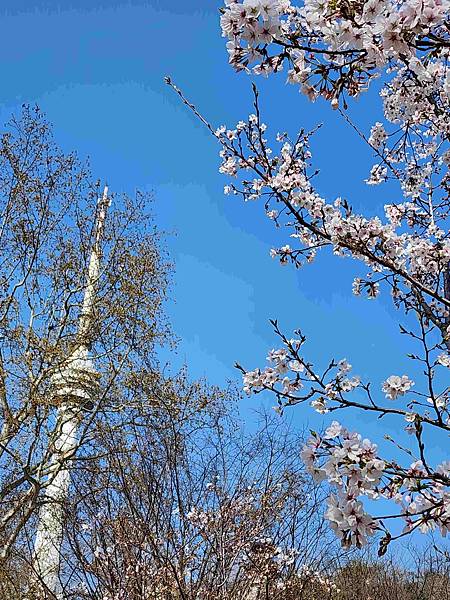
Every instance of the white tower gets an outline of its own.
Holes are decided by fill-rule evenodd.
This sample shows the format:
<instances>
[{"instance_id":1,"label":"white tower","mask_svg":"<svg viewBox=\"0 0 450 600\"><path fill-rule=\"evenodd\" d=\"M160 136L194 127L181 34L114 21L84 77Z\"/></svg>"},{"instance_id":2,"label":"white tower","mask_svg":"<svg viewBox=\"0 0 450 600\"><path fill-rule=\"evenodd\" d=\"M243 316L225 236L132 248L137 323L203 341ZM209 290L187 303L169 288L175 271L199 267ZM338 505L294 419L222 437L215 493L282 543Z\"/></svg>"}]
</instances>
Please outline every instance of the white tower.
<instances>
[{"instance_id":1,"label":"white tower","mask_svg":"<svg viewBox=\"0 0 450 600\"><path fill-rule=\"evenodd\" d=\"M103 197L99 199L94 243L91 253L84 296L77 337L77 346L71 354L54 373L51 380L52 393L58 404L56 431L53 454L49 463L48 474L45 486L45 499L38 516L38 522L34 547L34 570L38 585L49 591L59 600L63 600L63 592L60 580L61 549L65 509L64 504L68 497L70 485L70 460L76 453L79 442L78 438L80 425L86 408L94 408L97 394L98 375L95 370L89 351L93 340L91 335L94 316L96 292L100 271L101 244L106 213L110 204L107 187L104 187Z\"/></svg>"}]
</instances>

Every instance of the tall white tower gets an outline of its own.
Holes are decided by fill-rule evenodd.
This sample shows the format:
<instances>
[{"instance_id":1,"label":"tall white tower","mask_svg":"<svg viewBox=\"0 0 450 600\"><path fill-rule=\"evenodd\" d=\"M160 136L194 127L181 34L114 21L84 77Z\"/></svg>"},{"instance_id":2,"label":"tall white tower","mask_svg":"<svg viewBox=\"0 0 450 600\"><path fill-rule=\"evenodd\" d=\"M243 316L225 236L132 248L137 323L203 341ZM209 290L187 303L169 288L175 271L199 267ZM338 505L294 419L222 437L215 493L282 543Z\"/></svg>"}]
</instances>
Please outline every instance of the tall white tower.
<instances>
[{"instance_id":1,"label":"tall white tower","mask_svg":"<svg viewBox=\"0 0 450 600\"><path fill-rule=\"evenodd\" d=\"M89 351L92 343L92 329L94 317L96 293L100 272L101 244L107 210L110 204L107 187L104 187L103 197L99 198L94 242L90 257L86 283L75 348L71 354L54 373L51 380L52 393L58 404L54 446L54 452L49 463L47 479L45 483L45 491L44 502L39 513L34 548L34 570L38 585L52 593L54 597L60 600L64 598L60 577L61 550L65 509L64 504L69 495L70 481L70 460L76 453L79 442L79 430L86 408L94 407L97 394L98 375L95 370Z\"/></svg>"}]
</instances>

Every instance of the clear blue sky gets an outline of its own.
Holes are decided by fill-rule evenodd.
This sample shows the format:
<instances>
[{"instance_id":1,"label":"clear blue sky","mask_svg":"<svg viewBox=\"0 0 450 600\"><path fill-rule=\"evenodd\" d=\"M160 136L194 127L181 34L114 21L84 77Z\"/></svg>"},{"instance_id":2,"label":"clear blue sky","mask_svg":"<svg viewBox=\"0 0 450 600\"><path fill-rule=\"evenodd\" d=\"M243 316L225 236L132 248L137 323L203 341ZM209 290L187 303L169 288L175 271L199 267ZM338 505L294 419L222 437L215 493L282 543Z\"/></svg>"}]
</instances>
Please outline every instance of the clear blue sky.
<instances>
[{"instance_id":1,"label":"clear blue sky","mask_svg":"<svg viewBox=\"0 0 450 600\"><path fill-rule=\"evenodd\" d=\"M215 142L162 81L167 73L215 124L232 124L251 112L251 78L236 74L228 67L224 41L218 25L218 3L212 0L166 1L74 0L3 0L1 4L0 71L3 77L0 92L0 116L3 121L24 102L37 102L54 124L57 140L66 148L90 156L94 174L107 181L113 190L133 192L135 188L155 190L157 224L178 234L168 238L168 248L176 265L172 303L167 307L176 332L180 337L179 361L186 361L193 376L205 376L215 384L237 377L233 364L236 360L250 368L264 366L266 353L276 343L267 320L276 316L286 332L300 326L310 338L310 357L324 363L332 356L349 359L356 373L373 380L376 390L384 378L395 372L402 374L409 367L389 297L368 301L351 296L351 284L357 263L325 256L299 273L270 260L269 249L281 241L259 204L245 204L222 193L226 181L218 172L218 149ZM267 80L259 79L264 116L275 132L326 123L312 144L317 164L321 169L319 191L327 197L345 196L357 208L373 214L398 197L395 191L368 187L363 182L370 168L370 153L354 133L325 103L311 104L285 83L284 75ZM381 113L374 93L353 104L352 115L366 131ZM386 432L396 436L399 425L389 421L364 423L364 415L353 415L350 424L377 440ZM295 408L296 423L322 423L309 409ZM243 414L252 419L249 409L256 401L248 398L243 405ZM264 400L271 407L273 399Z\"/></svg>"}]
</instances>

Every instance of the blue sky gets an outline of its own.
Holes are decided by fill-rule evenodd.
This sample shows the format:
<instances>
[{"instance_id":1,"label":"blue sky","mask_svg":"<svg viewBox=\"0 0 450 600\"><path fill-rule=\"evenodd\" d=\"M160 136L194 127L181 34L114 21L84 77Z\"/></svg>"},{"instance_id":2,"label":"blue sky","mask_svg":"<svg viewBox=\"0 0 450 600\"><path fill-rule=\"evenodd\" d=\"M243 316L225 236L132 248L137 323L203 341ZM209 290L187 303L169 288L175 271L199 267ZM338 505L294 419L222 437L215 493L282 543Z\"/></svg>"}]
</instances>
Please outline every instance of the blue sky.
<instances>
[{"instance_id":1,"label":"blue sky","mask_svg":"<svg viewBox=\"0 0 450 600\"><path fill-rule=\"evenodd\" d=\"M157 223L172 233L166 244L176 266L172 297L168 312L181 342L177 361L187 363L193 377L206 376L211 383L222 384L238 375L233 367L235 360L250 368L264 365L266 353L276 343L267 320L276 317L286 332L300 326L308 336L310 357L325 364L331 356L348 358L356 373L373 380L375 389L392 372L406 372L408 365L395 314L388 297L368 301L351 296L351 283L357 267L352 261L325 256L299 273L270 260L269 249L281 240L258 204L245 204L222 193L226 180L218 172L218 147L205 129L188 113L162 79L168 73L215 125L233 123L251 113L251 78L234 72L228 67L224 41L220 34L217 3L210 0L174 1L67 0L63 1L3 0L1 7L0 65L1 69L0 116L3 121L24 102L37 102L54 125L57 140L66 150L75 149L83 156L90 155L93 172L115 191L154 190ZM397 197L395 190L368 188L363 182L370 168L370 153L348 125L324 103L311 104L281 77L258 79L264 116L273 133L326 123L313 142L314 155L321 172L318 181L319 191L327 197L345 196L356 208L372 214ZM352 105L351 114L365 131L381 116L375 91ZM396 435L399 425L389 421L366 423L364 415L351 415L346 421L378 441L385 432ZM317 427L322 421L308 408L297 408L294 417L299 426L309 423ZM252 418L250 408L258 401L247 399L242 404L243 415ZM268 398L262 402L271 407L273 400Z\"/></svg>"}]
</instances>

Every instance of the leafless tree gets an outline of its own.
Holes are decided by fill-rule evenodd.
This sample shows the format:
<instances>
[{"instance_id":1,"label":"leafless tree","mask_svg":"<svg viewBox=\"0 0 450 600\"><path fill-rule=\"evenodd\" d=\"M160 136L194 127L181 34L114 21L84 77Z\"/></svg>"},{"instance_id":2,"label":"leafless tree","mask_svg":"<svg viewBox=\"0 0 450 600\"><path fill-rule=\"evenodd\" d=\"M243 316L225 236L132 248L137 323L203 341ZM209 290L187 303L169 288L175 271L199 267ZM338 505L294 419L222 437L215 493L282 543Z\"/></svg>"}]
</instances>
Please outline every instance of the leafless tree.
<instances>
[{"instance_id":1,"label":"leafless tree","mask_svg":"<svg viewBox=\"0 0 450 600\"><path fill-rule=\"evenodd\" d=\"M158 239L148 213L149 198L141 193L132 198L107 195L99 205L100 183L92 181L88 167L72 153L64 153L54 143L50 127L39 109L25 106L21 116L10 121L0 140L0 365L0 557L7 571L21 558L21 548L29 548L37 513L56 499L49 491L54 481L74 459L88 459L96 452L91 434L105 421L112 427L132 418L136 404L135 383L143 372L148 374L157 370L155 345L167 338L168 332L160 311L165 294L168 268L158 249ZM60 440L68 421L77 423L77 436L69 451L63 451ZM62 377L75 365L78 379L76 389ZM93 286L92 260L94 247L96 253L95 294ZM106 217L105 202L112 204ZM99 236L99 222L103 227Z\"/></svg>"},{"instance_id":2,"label":"leafless tree","mask_svg":"<svg viewBox=\"0 0 450 600\"><path fill-rule=\"evenodd\" d=\"M127 432L108 429L103 430L104 458L86 464L76 474L76 488L68 524L67 597L81 599L205 599L285 598L290 582L298 578L299 569L318 567L326 551L329 562L333 545L321 515L321 492L305 472L299 459L299 438L274 418L263 417L254 433L245 433L237 418L224 411L219 391L195 388L195 392L178 379L175 383L179 409L178 414L162 405ZM191 404L194 396L194 406L207 404L207 410L186 413L186 403ZM149 394L160 397L159 390L148 389Z\"/></svg>"}]
</instances>

